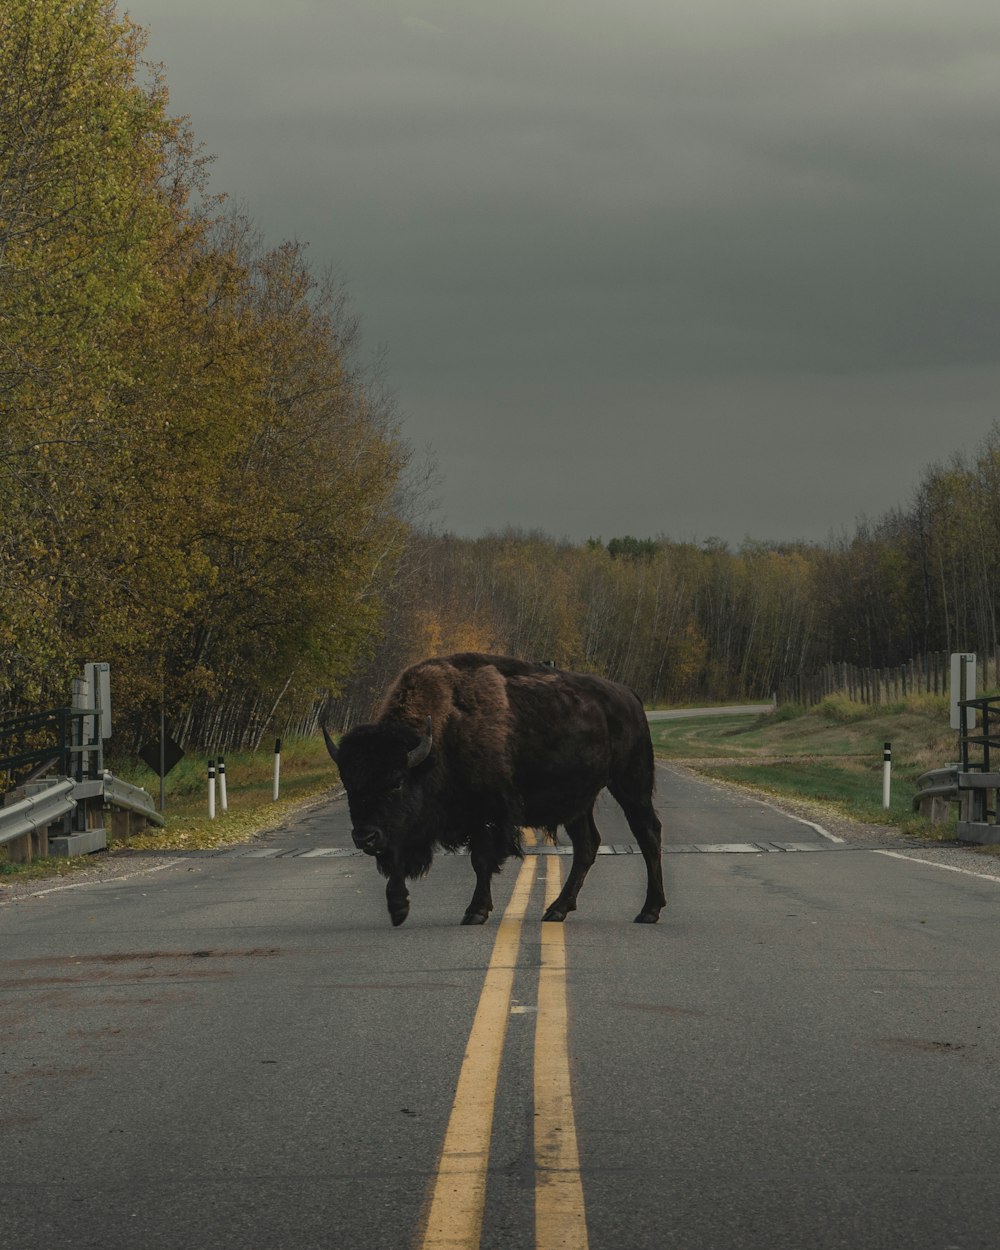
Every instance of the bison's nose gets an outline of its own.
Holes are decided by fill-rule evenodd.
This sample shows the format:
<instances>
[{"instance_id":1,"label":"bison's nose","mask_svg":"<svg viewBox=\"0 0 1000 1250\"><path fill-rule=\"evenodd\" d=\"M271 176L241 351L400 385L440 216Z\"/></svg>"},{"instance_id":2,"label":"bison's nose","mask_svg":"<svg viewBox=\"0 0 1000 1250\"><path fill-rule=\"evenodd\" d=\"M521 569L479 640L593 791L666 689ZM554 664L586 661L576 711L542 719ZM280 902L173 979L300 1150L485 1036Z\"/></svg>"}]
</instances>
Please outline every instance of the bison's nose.
<instances>
[{"instance_id":1,"label":"bison's nose","mask_svg":"<svg viewBox=\"0 0 1000 1250\"><path fill-rule=\"evenodd\" d=\"M356 846L367 854L375 854L381 844L382 832L377 826L363 826L352 830L352 836Z\"/></svg>"}]
</instances>

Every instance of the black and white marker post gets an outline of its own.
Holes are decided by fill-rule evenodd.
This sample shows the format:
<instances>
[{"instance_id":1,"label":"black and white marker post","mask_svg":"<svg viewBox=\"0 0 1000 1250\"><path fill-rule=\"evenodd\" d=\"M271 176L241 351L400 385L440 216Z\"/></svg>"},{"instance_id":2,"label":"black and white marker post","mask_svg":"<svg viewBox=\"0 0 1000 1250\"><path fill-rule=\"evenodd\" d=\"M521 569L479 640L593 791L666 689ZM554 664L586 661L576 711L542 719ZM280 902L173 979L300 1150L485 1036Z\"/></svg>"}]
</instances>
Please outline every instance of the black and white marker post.
<instances>
[{"instance_id":1,"label":"black and white marker post","mask_svg":"<svg viewBox=\"0 0 1000 1250\"><path fill-rule=\"evenodd\" d=\"M890 805L891 773L891 743L885 741L883 752L883 788L882 805L884 809L888 809Z\"/></svg>"},{"instance_id":2,"label":"black and white marker post","mask_svg":"<svg viewBox=\"0 0 1000 1250\"><path fill-rule=\"evenodd\" d=\"M275 739L274 760L273 783L273 801L277 801L279 796L280 766L281 738Z\"/></svg>"},{"instance_id":3,"label":"black and white marker post","mask_svg":"<svg viewBox=\"0 0 1000 1250\"><path fill-rule=\"evenodd\" d=\"M208 813L209 819L215 819L216 813L216 779L215 764L213 759L208 759Z\"/></svg>"},{"instance_id":4,"label":"black and white marker post","mask_svg":"<svg viewBox=\"0 0 1000 1250\"><path fill-rule=\"evenodd\" d=\"M224 757L218 757L218 777L220 808L221 812L224 814L228 811L227 788Z\"/></svg>"}]
</instances>

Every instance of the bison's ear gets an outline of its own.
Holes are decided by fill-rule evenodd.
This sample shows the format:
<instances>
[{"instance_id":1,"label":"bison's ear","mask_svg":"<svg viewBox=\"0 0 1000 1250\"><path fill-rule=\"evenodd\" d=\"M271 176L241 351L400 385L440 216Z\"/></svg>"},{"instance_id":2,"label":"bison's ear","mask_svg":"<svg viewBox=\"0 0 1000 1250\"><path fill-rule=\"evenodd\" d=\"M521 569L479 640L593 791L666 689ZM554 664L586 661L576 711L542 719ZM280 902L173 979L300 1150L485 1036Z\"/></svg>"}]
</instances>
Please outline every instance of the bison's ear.
<instances>
[{"instance_id":1,"label":"bison's ear","mask_svg":"<svg viewBox=\"0 0 1000 1250\"><path fill-rule=\"evenodd\" d=\"M432 718L428 715L426 733L421 739L418 745L407 754L407 764L410 769L423 762L428 756L433 744Z\"/></svg>"},{"instance_id":2,"label":"bison's ear","mask_svg":"<svg viewBox=\"0 0 1000 1250\"><path fill-rule=\"evenodd\" d=\"M321 727L329 754L335 763L338 761L339 752L329 733L324 723Z\"/></svg>"}]
</instances>

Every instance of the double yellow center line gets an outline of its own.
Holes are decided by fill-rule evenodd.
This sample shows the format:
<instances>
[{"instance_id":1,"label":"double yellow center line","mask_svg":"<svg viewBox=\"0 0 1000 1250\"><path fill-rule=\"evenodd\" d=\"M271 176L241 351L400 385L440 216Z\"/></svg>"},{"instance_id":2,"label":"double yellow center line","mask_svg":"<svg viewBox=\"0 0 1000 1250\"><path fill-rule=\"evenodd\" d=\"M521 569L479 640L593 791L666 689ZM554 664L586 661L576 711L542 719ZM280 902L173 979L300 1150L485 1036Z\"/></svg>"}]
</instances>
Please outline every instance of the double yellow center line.
<instances>
[{"instance_id":1,"label":"double yellow center line","mask_svg":"<svg viewBox=\"0 0 1000 1250\"><path fill-rule=\"evenodd\" d=\"M522 928L538 860L530 855L521 866L509 904L502 917L467 1046L431 1196L425 1228L416 1250L478 1250L485 1203L493 1116ZM541 950L534 1060L536 1190L535 1217L536 1250L588 1250L585 1214L569 1074L564 931L560 923L541 924ZM546 859L546 907L556 896L560 887L560 858L549 855Z\"/></svg>"}]
</instances>

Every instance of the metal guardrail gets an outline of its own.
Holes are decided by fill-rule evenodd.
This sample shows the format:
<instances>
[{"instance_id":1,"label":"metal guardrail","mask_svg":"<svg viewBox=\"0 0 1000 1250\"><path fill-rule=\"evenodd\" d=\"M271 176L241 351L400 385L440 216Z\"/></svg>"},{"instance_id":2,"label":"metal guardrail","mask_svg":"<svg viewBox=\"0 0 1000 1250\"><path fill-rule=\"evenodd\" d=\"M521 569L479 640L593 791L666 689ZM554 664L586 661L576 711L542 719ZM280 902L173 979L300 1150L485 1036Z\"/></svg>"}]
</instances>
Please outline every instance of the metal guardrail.
<instances>
[{"instance_id":1,"label":"metal guardrail","mask_svg":"<svg viewBox=\"0 0 1000 1250\"><path fill-rule=\"evenodd\" d=\"M75 783L72 779L67 778L56 781L37 794L30 796L0 810L0 845L46 829L66 816L76 807L76 800L71 796Z\"/></svg>"},{"instance_id":2,"label":"metal guardrail","mask_svg":"<svg viewBox=\"0 0 1000 1250\"><path fill-rule=\"evenodd\" d=\"M948 800L958 800L960 796L959 791L959 765L952 765L943 768L927 771L916 778L919 789L912 802L913 809L918 810L925 801L934 798L940 798Z\"/></svg>"},{"instance_id":3,"label":"metal guardrail","mask_svg":"<svg viewBox=\"0 0 1000 1250\"><path fill-rule=\"evenodd\" d=\"M105 772L103 779L103 793L104 801L114 807L134 812L143 816L152 823L161 827L165 825L165 819L155 806L152 798L146 790L121 780L109 772Z\"/></svg>"},{"instance_id":4,"label":"metal guardrail","mask_svg":"<svg viewBox=\"0 0 1000 1250\"><path fill-rule=\"evenodd\" d=\"M137 814L152 824L163 827L165 819L156 809L149 793L143 789L105 772L101 777L82 781L66 778L54 779L36 793L0 809L0 845L26 840L21 851L30 858L29 839L46 834L50 827L60 822L80 804L92 800L99 800L101 804Z\"/></svg>"},{"instance_id":5,"label":"metal guardrail","mask_svg":"<svg viewBox=\"0 0 1000 1250\"><path fill-rule=\"evenodd\" d=\"M958 701L961 725L959 735L960 763L926 772L917 779L919 788L912 805L936 824L944 820L945 803L958 802L959 808L956 835L959 840L981 844L1000 844L1000 774L991 763L991 752L1000 753L1000 733L997 728L1000 717L1000 696L992 695ZM982 716L982 726L978 729L975 722L976 711Z\"/></svg>"}]
</instances>

